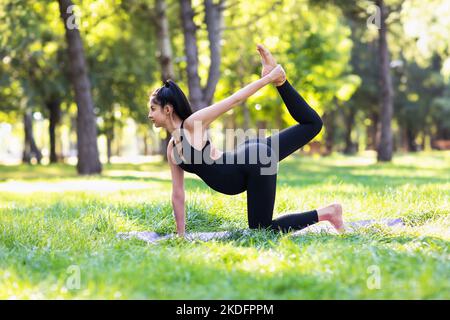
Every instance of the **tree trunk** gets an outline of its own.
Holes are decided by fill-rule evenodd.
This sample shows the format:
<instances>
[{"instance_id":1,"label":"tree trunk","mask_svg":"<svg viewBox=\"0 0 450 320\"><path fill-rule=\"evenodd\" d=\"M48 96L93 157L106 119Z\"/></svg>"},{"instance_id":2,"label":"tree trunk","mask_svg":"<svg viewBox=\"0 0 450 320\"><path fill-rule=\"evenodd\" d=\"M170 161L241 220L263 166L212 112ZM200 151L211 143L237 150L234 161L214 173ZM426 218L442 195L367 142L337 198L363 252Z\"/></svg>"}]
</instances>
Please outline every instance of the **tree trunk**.
<instances>
[{"instance_id":1,"label":"tree trunk","mask_svg":"<svg viewBox=\"0 0 450 320\"><path fill-rule=\"evenodd\" d=\"M70 119L69 145L69 157L76 153L76 139L73 139L74 134L74 132L76 137L76 117L71 116Z\"/></svg>"},{"instance_id":2,"label":"tree trunk","mask_svg":"<svg viewBox=\"0 0 450 320\"><path fill-rule=\"evenodd\" d=\"M142 138L143 144L144 154L145 156L149 155L148 144L148 136L146 132L145 131Z\"/></svg>"},{"instance_id":3,"label":"tree trunk","mask_svg":"<svg viewBox=\"0 0 450 320\"><path fill-rule=\"evenodd\" d=\"M194 15L191 0L180 0L180 10L185 46L185 53L187 61L187 73L189 93L189 98L194 112L203 108L211 104L220 74L220 70L221 50L220 45L223 27L223 13L225 0L219 0L217 4L210 0L204 0L205 12L205 19L208 35L210 54L210 63L207 82L205 88L201 88L200 78L198 74L198 52L196 32L198 28L193 21Z\"/></svg>"},{"instance_id":4,"label":"tree trunk","mask_svg":"<svg viewBox=\"0 0 450 320\"><path fill-rule=\"evenodd\" d=\"M378 127L379 119L377 112L372 112L370 115L371 124L367 128L367 145L366 150L376 150L378 143L377 134L378 136Z\"/></svg>"},{"instance_id":5,"label":"tree trunk","mask_svg":"<svg viewBox=\"0 0 450 320\"><path fill-rule=\"evenodd\" d=\"M112 149L112 145L113 137L109 134L107 132L106 136L107 142L107 163L109 164L111 163Z\"/></svg>"},{"instance_id":6,"label":"tree trunk","mask_svg":"<svg viewBox=\"0 0 450 320\"><path fill-rule=\"evenodd\" d=\"M22 160L25 163L31 164L31 160L34 156L36 159L38 164L40 164L42 159L42 155L40 151L36 146L33 134L32 121L32 114L31 110L27 110L24 114L24 136L25 134L24 148Z\"/></svg>"},{"instance_id":7,"label":"tree trunk","mask_svg":"<svg viewBox=\"0 0 450 320\"><path fill-rule=\"evenodd\" d=\"M200 83L200 78L198 74L198 51L196 34L197 28L193 20L194 16L191 0L180 0L181 17L184 39L184 48L187 61L187 73L189 94L189 98L194 112L205 107L202 100L203 96Z\"/></svg>"},{"instance_id":8,"label":"tree trunk","mask_svg":"<svg viewBox=\"0 0 450 320\"><path fill-rule=\"evenodd\" d=\"M416 136L415 135L412 129L408 126L407 125L406 131L407 147L408 147L407 151L411 152L415 152L418 151L417 145L415 141Z\"/></svg>"},{"instance_id":9,"label":"tree trunk","mask_svg":"<svg viewBox=\"0 0 450 320\"><path fill-rule=\"evenodd\" d=\"M56 152L56 128L60 121L61 115L60 100L56 98L47 101L47 107L49 110L50 115L49 120L49 125L50 147L50 163L58 163L59 158Z\"/></svg>"},{"instance_id":10,"label":"tree trunk","mask_svg":"<svg viewBox=\"0 0 450 320\"><path fill-rule=\"evenodd\" d=\"M388 15L387 9L384 3L384 0L377 0L376 3L379 6L381 14L380 22L379 37L380 73L381 99L381 134L380 141L377 152L377 161L392 161L393 145L393 139L391 125L393 110L393 94L392 81L390 71L390 62L388 45L387 40L387 32L386 19Z\"/></svg>"},{"instance_id":11,"label":"tree trunk","mask_svg":"<svg viewBox=\"0 0 450 320\"><path fill-rule=\"evenodd\" d=\"M325 131L325 154L323 155L329 155L332 153L333 149L334 142L335 126L335 118L336 111L332 110L325 112L322 117L324 123Z\"/></svg>"},{"instance_id":12,"label":"tree trunk","mask_svg":"<svg viewBox=\"0 0 450 320\"><path fill-rule=\"evenodd\" d=\"M348 112L348 114L344 114L345 124L346 124L345 131L345 143L344 154L353 154L357 151L355 147L356 147L355 143L352 142L351 136L355 120L355 117L356 113L354 108L350 108Z\"/></svg>"},{"instance_id":13,"label":"tree trunk","mask_svg":"<svg viewBox=\"0 0 450 320\"><path fill-rule=\"evenodd\" d=\"M31 141L32 124L31 117L28 111L27 110L24 114L23 120L24 130L24 146L22 158L22 162L24 163L31 164Z\"/></svg>"},{"instance_id":14,"label":"tree trunk","mask_svg":"<svg viewBox=\"0 0 450 320\"><path fill-rule=\"evenodd\" d=\"M115 152L114 154L119 157L123 156L122 155L122 140L123 132L123 128L120 124L116 127L115 127L113 132L114 134L114 138L116 146L115 147Z\"/></svg>"},{"instance_id":15,"label":"tree trunk","mask_svg":"<svg viewBox=\"0 0 450 320\"><path fill-rule=\"evenodd\" d=\"M167 17L167 6L165 0L156 0L156 18L157 16L156 25L159 51L157 55L161 66L161 73L163 81L174 78L173 57L172 48L170 38L169 23Z\"/></svg>"},{"instance_id":16,"label":"tree trunk","mask_svg":"<svg viewBox=\"0 0 450 320\"><path fill-rule=\"evenodd\" d=\"M104 131L106 137L107 155L107 163L110 164L111 162L112 152L112 148L114 140L115 134L115 122L116 124L115 118L114 107L112 107L110 111L106 113L104 118L105 122Z\"/></svg>"},{"instance_id":17,"label":"tree trunk","mask_svg":"<svg viewBox=\"0 0 450 320\"><path fill-rule=\"evenodd\" d=\"M170 39L170 35L169 24L167 17L167 5L165 0L156 0L156 26L159 50L158 55L159 60L161 67L161 74L163 82L169 79L174 79L173 56L171 43ZM167 146L170 140L171 136L170 132L166 130L166 137L160 141L161 144L160 153L163 157L164 161L167 161Z\"/></svg>"},{"instance_id":18,"label":"tree trunk","mask_svg":"<svg viewBox=\"0 0 450 320\"><path fill-rule=\"evenodd\" d=\"M206 106L211 105L216 87L220 77L221 47L222 31L224 27L223 13L225 0L219 0L217 4L213 3L213 0L204 0L205 10L205 22L207 27L210 53L210 64L207 82L204 92L203 100L206 102Z\"/></svg>"},{"instance_id":19,"label":"tree trunk","mask_svg":"<svg viewBox=\"0 0 450 320\"><path fill-rule=\"evenodd\" d=\"M78 108L77 121L77 155L78 157L77 170L79 174L89 174L100 173L102 168L99 157L97 142L97 137L96 118L91 93L90 83L87 72L87 68L80 34L76 26L73 26L74 18L71 12L71 8L73 4L71 0L59 0L60 14L65 27L65 31L69 60L70 79L75 92L75 100Z\"/></svg>"}]
</instances>

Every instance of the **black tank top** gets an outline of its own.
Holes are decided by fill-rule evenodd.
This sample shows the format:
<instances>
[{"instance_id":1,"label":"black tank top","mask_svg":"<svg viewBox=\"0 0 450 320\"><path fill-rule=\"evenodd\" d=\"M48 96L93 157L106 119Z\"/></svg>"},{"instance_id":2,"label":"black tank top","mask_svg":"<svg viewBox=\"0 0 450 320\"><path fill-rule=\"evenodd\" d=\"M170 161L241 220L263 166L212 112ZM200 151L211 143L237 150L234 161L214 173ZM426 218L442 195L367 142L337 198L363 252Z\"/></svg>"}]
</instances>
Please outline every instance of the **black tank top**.
<instances>
[{"instance_id":1,"label":"black tank top","mask_svg":"<svg viewBox=\"0 0 450 320\"><path fill-rule=\"evenodd\" d=\"M201 174L201 172L205 170L205 166L208 166L215 161L210 157L211 146L209 138L207 140L204 147L200 150L196 149L189 143L184 134L184 130L183 126L184 120L183 120L180 127L180 137L182 146L181 153L183 158L180 157L179 153L174 141L173 142L173 151L174 158L178 166L184 170L192 173ZM183 157L185 160L184 162Z\"/></svg>"},{"instance_id":2,"label":"black tank top","mask_svg":"<svg viewBox=\"0 0 450 320\"><path fill-rule=\"evenodd\" d=\"M173 157L179 167L188 172L193 173L200 177L209 187L219 192L232 195L245 191L246 187L246 175L241 172L240 166L234 165L225 165L226 152L222 153L222 156L215 160L210 157L211 147L210 139L207 139L205 146L200 150L194 148L187 140L183 132L183 121L180 127L180 136L182 147L182 156L184 160L181 158L174 141L173 142ZM230 153L234 161L236 161L237 153Z\"/></svg>"}]
</instances>

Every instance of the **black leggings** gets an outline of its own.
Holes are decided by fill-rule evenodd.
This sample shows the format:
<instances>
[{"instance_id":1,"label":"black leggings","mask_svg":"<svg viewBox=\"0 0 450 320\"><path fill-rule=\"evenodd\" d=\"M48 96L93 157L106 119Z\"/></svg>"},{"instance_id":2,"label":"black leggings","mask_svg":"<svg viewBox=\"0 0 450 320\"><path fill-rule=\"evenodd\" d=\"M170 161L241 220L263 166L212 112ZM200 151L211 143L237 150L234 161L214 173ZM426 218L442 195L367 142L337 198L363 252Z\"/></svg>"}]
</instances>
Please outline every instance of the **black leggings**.
<instances>
[{"instance_id":1,"label":"black leggings","mask_svg":"<svg viewBox=\"0 0 450 320\"><path fill-rule=\"evenodd\" d=\"M272 220L276 191L276 185L278 162L282 160L312 140L320 131L323 125L320 117L305 101L287 80L285 83L277 88L292 117L299 123L271 136L247 140L239 145L234 152L225 152L222 157L213 161L209 158L210 150L210 144L205 146L203 151L198 154L210 160L213 164L184 165L185 170L190 169L199 176L213 189L219 192L232 195L247 191L247 203L249 228L269 228L282 231L297 230L318 222L318 214L316 210L301 213L287 214ZM230 165L226 159L231 158L234 162ZM247 161L256 155L256 161ZM243 157L244 161L240 161Z\"/></svg>"},{"instance_id":2,"label":"black leggings","mask_svg":"<svg viewBox=\"0 0 450 320\"><path fill-rule=\"evenodd\" d=\"M260 170L247 170L247 202L248 222L250 228L268 228L285 232L292 230L298 230L318 222L318 214L316 210L300 213L285 214L273 220L272 219L276 193L276 184L277 174L262 175ZM294 125L279 132L278 134L262 139L253 140L246 142L249 145L256 142L259 149L266 144L269 152L277 152L279 162L312 140L321 130L323 123L320 117L308 104L292 86L287 80L283 85L277 88L290 114L299 124ZM275 145L271 149L273 139L278 139L278 151Z\"/></svg>"}]
</instances>

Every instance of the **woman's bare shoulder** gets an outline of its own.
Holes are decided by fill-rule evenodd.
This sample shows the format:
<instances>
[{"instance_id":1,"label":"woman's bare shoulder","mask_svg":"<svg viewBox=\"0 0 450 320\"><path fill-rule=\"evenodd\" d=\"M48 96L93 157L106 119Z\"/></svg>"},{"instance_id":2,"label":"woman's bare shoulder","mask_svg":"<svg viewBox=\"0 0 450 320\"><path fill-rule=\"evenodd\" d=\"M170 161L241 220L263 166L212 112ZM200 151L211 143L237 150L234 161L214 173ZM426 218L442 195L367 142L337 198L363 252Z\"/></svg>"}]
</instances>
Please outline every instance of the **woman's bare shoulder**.
<instances>
[{"instance_id":1,"label":"woman's bare shoulder","mask_svg":"<svg viewBox=\"0 0 450 320\"><path fill-rule=\"evenodd\" d=\"M197 119L198 118L193 115L196 113L193 113L187 118L183 120L183 128L188 130L190 132L194 132L194 130L202 129L200 130L204 131L202 130L208 130L209 126L209 125Z\"/></svg>"}]
</instances>

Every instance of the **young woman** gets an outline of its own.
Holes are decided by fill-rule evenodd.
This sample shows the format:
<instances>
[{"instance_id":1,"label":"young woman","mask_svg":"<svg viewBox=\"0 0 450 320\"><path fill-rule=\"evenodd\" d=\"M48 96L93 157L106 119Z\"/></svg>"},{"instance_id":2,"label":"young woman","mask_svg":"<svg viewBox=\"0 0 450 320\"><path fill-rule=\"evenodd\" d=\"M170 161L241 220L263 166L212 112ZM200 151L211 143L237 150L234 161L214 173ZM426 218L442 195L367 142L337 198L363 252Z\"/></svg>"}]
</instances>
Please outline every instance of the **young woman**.
<instances>
[{"instance_id":1,"label":"young woman","mask_svg":"<svg viewBox=\"0 0 450 320\"><path fill-rule=\"evenodd\" d=\"M257 49L261 57L263 67L262 77L239 90L229 97L212 105L193 113L188 100L180 88L171 80L166 81L162 87L154 91L150 97L148 118L154 123L155 127L162 127L168 130L172 136L166 149L172 176L172 202L178 235L185 236L185 205L184 170L196 174L209 186L219 192L231 195L247 191L247 207L248 223L250 228L267 228L284 232L301 229L324 220L329 221L339 232L343 232L342 207L337 203L307 212L282 215L276 219L272 219L275 199L277 173L263 174L262 169L267 166L262 163L261 154L265 153L279 162L312 140L320 131L323 124L319 116L290 84L282 67L278 65L269 51L260 44ZM224 152L216 148L207 137L208 126L221 115L225 113L271 82L275 85L292 117L299 123L267 138L246 140L232 152ZM252 154L258 154L257 161L248 161ZM236 160L240 157L246 159L244 163Z\"/></svg>"}]
</instances>

